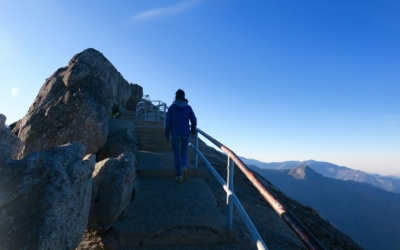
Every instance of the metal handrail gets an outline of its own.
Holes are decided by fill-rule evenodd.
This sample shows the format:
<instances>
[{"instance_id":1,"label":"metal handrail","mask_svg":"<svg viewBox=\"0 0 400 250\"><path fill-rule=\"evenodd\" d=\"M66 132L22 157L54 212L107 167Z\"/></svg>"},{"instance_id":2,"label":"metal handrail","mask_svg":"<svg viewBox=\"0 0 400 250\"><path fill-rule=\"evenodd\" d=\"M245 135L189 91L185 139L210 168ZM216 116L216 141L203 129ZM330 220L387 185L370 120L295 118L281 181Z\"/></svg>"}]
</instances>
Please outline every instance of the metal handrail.
<instances>
[{"instance_id":1,"label":"metal handrail","mask_svg":"<svg viewBox=\"0 0 400 250\"><path fill-rule=\"evenodd\" d=\"M245 223L246 226L251 234L257 245L258 249L267 249L265 245L251 221L247 215L233 191L233 172L235 163L246 176L250 180L260 193L278 214L295 233L301 240L308 249L319 250L325 249L318 241L297 219L273 194L268 187L264 185L260 179L252 173L252 172L235 153L218 141L198 128L197 127L195 135L195 144L189 144L195 151L194 167L197 169L198 163L198 157L199 155L205 164L223 187L227 194L227 227L230 228L232 224L232 204L234 204ZM227 179L228 186L223 180L199 150L198 145L198 132L228 155Z\"/></svg>"},{"instance_id":2,"label":"metal handrail","mask_svg":"<svg viewBox=\"0 0 400 250\"><path fill-rule=\"evenodd\" d=\"M159 121L160 117L164 118L164 122L163 125L165 128L165 123L166 113L168 109L168 108L167 104L161 101L157 100L147 100L146 99L147 103L150 102L152 106L150 107L155 107L157 112L157 114L147 114L146 104L146 102L142 101L138 102L136 106L136 117L138 117L138 115L143 115L143 116L145 120L149 117L153 116L157 116L157 121ZM152 104L154 103L159 103L156 105Z\"/></svg>"},{"instance_id":3,"label":"metal handrail","mask_svg":"<svg viewBox=\"0 0 400 250\"><path fill-rule=\"evenodd\" d=\"M234 170L233 162L230 158L228 161L228 185L213 167L199 150L197 147L190 143L190 146L195 150L196 154L202 159L204 163L223 188L227 193L227 213L226 217L227 219L226 226L228 229L232 229L233 213L233 204L239 213L251 235L253 239L256 243L257 249L262 250L269 250L253 224L251 220L242 206L239 200L233 191L233 168Z\"/></svg>"}]
</instances>

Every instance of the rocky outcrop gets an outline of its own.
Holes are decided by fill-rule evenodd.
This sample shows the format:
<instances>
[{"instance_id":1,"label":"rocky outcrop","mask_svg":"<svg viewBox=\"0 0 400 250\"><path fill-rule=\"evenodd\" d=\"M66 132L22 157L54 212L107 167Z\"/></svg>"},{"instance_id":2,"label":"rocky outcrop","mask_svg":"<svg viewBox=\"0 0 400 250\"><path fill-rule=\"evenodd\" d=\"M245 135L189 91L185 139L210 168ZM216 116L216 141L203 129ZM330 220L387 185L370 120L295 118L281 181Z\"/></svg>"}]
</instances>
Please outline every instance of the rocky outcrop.
<instances>
[{"instance_id":1,"label":"rocky outcrop","mask_svg":"<svg viewBox=\"0 0 400 250\"><path fill-rule=\"evenodd\" d=\"M131 83L130 86L132 93L129 99L126 104L126 108L129 110L134 111L136 111L136 106L138 102L142 99L143 95L143 89L140 85Z\"/></svg>"},{"instance_id":2,"label":"rocky outcrop","mask_svg":"<svg viewBox=\"0 0 400 250\"><path fill-rule=\"evenodd\" d=\"M75 249L79 244L87 226L92 192L92 174L95 163L95 158L92 154L85 157L86 147L80 143L72 143L47 151L39 152L20 160L7 160L0 172L0 249Z\"/></svg>"},{"instance_id":3,"label":"rocky outcrop","mask_svg":"<svg viewBox=\"0 0 400 250\"><path fill-rule=\"evenodd\" d=\"M23 145L21 141L18 137L14 135L10 129L5 126L6 117L2 114L0 114L0 169L7 158L17 159L19 153L21 150Z\"/></svg>"},{"instance_id":4,"label":"rocky outcrop","mask_svg":"<svg viewBox=\"0 0 400 250\"><path fill-rule=\"evenodd\" d=\"M322 178L324 177L320 174L311 169L308 165L302 165L294 168L289 171L288 174L292 176L296 179L301 179L318 178Z\"/></svg>"},{"instance_id":5,"label":"rocky outcrop","mask_svg":"<svg viewBox=\"0 0 400 250\"><path fill-rule=\"evenodd\" d=\"M125 152L130 152L135 154L137 149L137 138L135 138L135 131L133 128L133 123L122 120L116 119L110 119L108 123L108 132L109 132L106 144L97 152L96 158L96 162L98 162L108 158L117 158L121 154Z\"/></svg>"},{"instance_id":6,"label":"rocky outcrop","mask_svg":"<svg viewBox=\"0 0 400 250\"><path fill-rule=\"evenodd\" d=\"M88 153L94 153L105 144L107 136L107 121L112 115L113 109L122 112L127 101L131 96L132 89L128 83L108 60L99 52L93 49L88 49L72 57L68 66L59 69L47 79L29 110L27 115L14 126L13 130L24 143L20 158L32 153L48 149L74 141L80 142L86 146Z\"/></svg>"},{"instance_id":7,"label":"rocky outcrop","mask_svg":"<svg viewBox=\"0 0 400 250\"><path fill-rule=\"evenodd\" d=\"M117 236L115 230L112 228L105 233L100 233L96 231L90 229L86 230L81 243L79 245L75 250L117 250L121 249L121 247Z\"/></svg>"},{"instance_id":8,"label":"rocky outcrop","mask_svg":"<svg viewBox=\"0 0 400 250\"><path fill-rule=\"evenodd\" d=\"M103 232L107 231L127 207L130 201L134 187L135 175L136 168L135 167L135 156L131 153L123 153L117 158L109 158L97 163L93 175L93 193L90 212L88 228L99 232Z\"/></svg>"},{"instance_id":9,"label":"rocky outcrop","mask_svg":"<svg viewBox=\"0 0 400 250\"><path fill-rule=\"evenodd\" d=\"M2 114L0 114L0 127L5 126L6 116Z\"/></svg>"}]
</instances>

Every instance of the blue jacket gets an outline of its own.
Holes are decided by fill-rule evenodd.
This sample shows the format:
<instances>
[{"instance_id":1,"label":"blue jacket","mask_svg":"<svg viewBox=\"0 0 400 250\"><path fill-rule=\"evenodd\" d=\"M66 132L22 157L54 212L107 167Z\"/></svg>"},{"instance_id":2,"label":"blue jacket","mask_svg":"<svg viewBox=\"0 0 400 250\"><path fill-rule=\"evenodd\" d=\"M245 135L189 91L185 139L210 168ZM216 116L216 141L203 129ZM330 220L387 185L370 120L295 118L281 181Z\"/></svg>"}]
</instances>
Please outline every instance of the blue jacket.
<instances>
[{"instance_id":1,"label":"blue jacket","mask_svg":"<svg viewBox=\"0 0 400 250\"><path fill-rule=\"evenodd\" d=\"M197 120L193 111L191 107L185 101L177 100L169 107L166 117L165 135L168 139L170 133L173 136L190 136L190 132L194 133L197 125ZM189 125L189 119L190 121L190 128Z\"/></svg>"}]
</instances>

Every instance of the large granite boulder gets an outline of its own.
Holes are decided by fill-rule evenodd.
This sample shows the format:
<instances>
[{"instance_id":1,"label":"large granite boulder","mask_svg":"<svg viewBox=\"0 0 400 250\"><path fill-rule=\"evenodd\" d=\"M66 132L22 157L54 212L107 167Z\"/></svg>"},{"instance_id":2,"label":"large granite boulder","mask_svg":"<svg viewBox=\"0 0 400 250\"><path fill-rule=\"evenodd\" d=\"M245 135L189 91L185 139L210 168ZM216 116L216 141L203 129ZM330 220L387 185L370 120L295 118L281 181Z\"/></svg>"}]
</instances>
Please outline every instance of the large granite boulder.
<instances>
[{"instance_id":1,"label":"large granite boulder","mask_svg":"<svg viewBox=\"0 0 400 250\"><path fill-rule=\"evenodd\" d=\"M23 157L32 153L48 149L74 141L80 142L86 146L88 153L94 153L105 144L107 137L107 121L112 115L113 109L122 112L124 106L131 95L131 88L128 83L108 60L99 52L93 49L88 49L72 57L68 66L59 69L47 79L25 117L15 124L13 131L25 143L19 157Z\"/></svg>"},{"instance_id":2,"label":"large granite boulder","mask_svg":"<svg viewBox=\"0 0 400 250\"><path fill-rule=\"evenodd\" d=\"M134 111L136 111L136 106L138 102L142 99L143 95L143 89L140 85L131 83L130 86L132 92L130 97L126 104L126 108L129 110Z\"/></svg>"},{"instance_id":3,"label":"large granite boulder","mask_svg":"<svg viewBox=\"0 0 400 250\"><path fill-rule=\"evenodd\" d=\"M95 170L93 173L93 192L90 211L88 228L100 232L106 232L125 210L129 204L134 187L135 179L135 160L136 162L135 156L131 153L123 153L117 158L109 158L97 163L96 162Z\"/></svg>"},{"instance_id":4,"label":"large granite boulder","mask_svg":"<svg viewBox=\"0 0 400 250\"><path fill-rule=\"evenodd\" d=\"M88 155L84 158L86 150L85 146L76 142L50 150L39 152L20 160L8 159L0 170L0 249L75 249L79 244L87 226L92 192L92 173L94 169L95 161L94 155Z\"/></svg>"},{"instance_id":5,"label":"large granite boulder","mask_svg":"<svg viewBox=\"0 0 400 250\"><path fill-rule=\"evenodd\" d=\"M5 126L6 116L2 114L0 114L0 126Z\"/></svg>"},{"instance_id":6,"label":"large granite boulder","mask_svg":"<svg viewBox=\"0 0 400 250\"><path fill-rule=\"evenodd\" d=\"M5 126L6 117L2 114L0 114L0 169L7 158L17 159L18 155L22 148L23 144L19 138L15 135L14 135L10 129Z\"/></svg>"},{"instance_id":7,"label":"large granite boulder","mask_svg":"<svg viewBox=\"0 0 400 250\"><path fill-rule=\"evenodd\" d=\"M120 119L110 119L108 122L108 132L109 132L106 144L97 152L96 157L96 162L102 161L107 158L117 158L121 154L125 152L130 152L136 154L137 144L138 144L135 131L134 126L131 122Z\"/></svg>"},{"instance_id":8,"label":"large granite boulder","mask_svg":"<svg viewBox=\"0 0 400 250\"><path fill-rule=\"evenodd\" d=\"M119 250L121 249L121 245L116 231L112 228L109 228L111 229L104 233L100 233L94 230L87 229L83 237L82 241L79 245L75 250Z\"/></svg>"}]
</instances>

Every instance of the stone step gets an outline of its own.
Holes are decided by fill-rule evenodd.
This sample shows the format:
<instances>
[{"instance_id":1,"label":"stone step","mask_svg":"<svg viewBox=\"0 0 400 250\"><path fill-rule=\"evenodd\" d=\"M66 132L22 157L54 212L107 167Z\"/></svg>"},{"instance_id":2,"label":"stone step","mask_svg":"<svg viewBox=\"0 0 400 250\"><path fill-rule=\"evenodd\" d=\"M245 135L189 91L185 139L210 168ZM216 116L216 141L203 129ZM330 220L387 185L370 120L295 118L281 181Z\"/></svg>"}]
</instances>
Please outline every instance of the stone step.
<instances>
[{"instance_id":1,"label":"stone step","mask_svg":"<svg viewBox=\"0 0 400 250\"><path fill-rule=\"evenodd\" d=\"M117 119L129 121L131 122L135 122L136 124L136 118L133 116L121 116Z\"/></svg>"},{"instance_id":2,"label":"stone step","mask_svg":"<svg viewBox=\"0 0 400 250\"><path fill-rule=\"evenodd\" d=\"M136 123L138 126L155 126L162 127L163 125L163 121L158 121L160 122L155 121L151 121L137 120Z\"/></svg>"},{"instance_id":3,"label":"stone step","mask_svg":"<svg viewBox=\"0 0 400 250\"><path fill-rule=\"evenodd\" d=\"M172 146L169 144L162 145L158 144L143 144L145 145L140 145L141 150L146 151L168 151L168 150L172 151Z\"/></svg>"},{"instance_id":4,"label":"stone step","mask_svg":"<svg viewBox=\"0 0 400 250\"><path fill-rule=\"evenodd\" d=\"M150 131L143 131L145 132L139 131L137 131L139 137L150 137L159 138L163 138L165 139L164 135L164 131L159 130L153 131L153 132L149 130Z\"/></svg>"},{"instance_id":5,"label":"stone step","mask_svg":"<svg viewBox=\"0 0 400 250\"><path fill-rule=\"evenodd\" d=\"M138 114L138 120L155 121L163 121L163 118L161 116L157 115L157 112L151 111L147 111L147 115L145 118L142 114ZM161 111L160 115L163 115Z\"/></svg>"},{"instance_id":6,"label":"stone step","mask_svg":"<svg viewBox=\"0 0 400 250\"><path fill-rule=\"evenodd\" d=\"M134 111L128 111L128 110L124 112L123 115L120 116L136 116L136 112Z\"/></svg>"},{"instance_id":7,"label":"stone step","mask_svg":"<svg viewBox=\"0 0 400 250\"><path fill-rule=\"evenodd\" d=\"M153 121L157 122L156 118L152 118L148 117L145 119L143 116L139 115L137 117L135 112L127 114L124 114L118 117L121 118L133 118L137 120L138 121ZM158 122L162 123L162 119L164 118L160 118L160 121Z\"/></svg>"},{"instance_id":8,"label":"stone step","mask_svg":"<svg viewBox=\"0 0 400 250\"><path fill-rule=\"evenodd\" d=\"M165 137L163 136L155 137L157 136L141 136L140 134L139 138L139 142L141 145L148 144L158 144L162 145L166 144L171 145L171 142L167 142Z\"/></svg>"},{"instance_id":9,"label":"stone step","mask_svg":"<svg viewBox=\"0 0 400 250\"><path fill-rule=\"evenodd\" d=\"M125 118L129 119L133 118L137 120L138 121L153 121L157 122L157 121L162 123L164 118L160 116L158 118L157 116L157 112L152 110L153 109L149 109L148 111L147 109L147 117L145 117L141 114L138 114L136 117L136 112L134 111L128 110L123 113L120 117L120 118L125 119ZM163 112L160 112L160 115L163 115Z\"/></svg>"},{"instance_id":10,"label":"stone step","mask_svg":"<svg viewBox=\"0 0 400 250\"><path fill-rule=\"evenodd\" d=\"M207 184L200 177L194 177L182 183L176 183L172 177L141 177L137 179L137 186L134 199L129 206L126 213L115 222L113 226L116 231L121 247L125 248L129 247L174 246L202 246L233 242L237 241L237 232L234 230L226 230L224 226L226 222L225 218L217 208L215 199Z\"/></svg>"},{"instance_id":11,"label":"stone step","mask_svg":"<svg viewBox=\"0 0 400 250\"><path fill-rule=\"evenodd\" d=\"M138 132L138 137L149 138L162 138L164 139L163 143L164 143L166 138L164 136L164 132L161 133L159 130L157 133L152 133L149 131L150 132L141 133L143 132Z\"/></svg>"},{"instance_id":12,"label":"stone step","mask_svg":"<svg viewBox=\"0 0 400 250\"><path fill-rule=\"evenodd\" d=\"M176 176L176 172L175 170L173 152L171 151L162 151L154 152L142 151L138 151L137 154L139 159L139 163L137 168L137 172L139 176ZM199 175L199 171L195 169L193 165L189 164L187 166L189 178Z\"/></svg>"},{"instance_id":13,"label":"stone step","mask_svg":"<svg viewBox=\"0 0 400 250\"><path fill-rule=\"evenodd\" d=\"M164 134L165 128L161 127L153 126L141 126L137 125L137 133L144 136L145 134L156 135L160 135L164 136Z\"/></svg>"},{"instance_id":14,"label":"stone step","mask_svg":"<svg viewBox=\"0 0 400 250\"><path fill-rule=\"evenodd\" d=\"M189 245L183 246L150 246L130 247L125 247L120 249L123 250L240 250L240 248L237 244L231 243L226 243L224 244L207 245L199 246L193 246L195 245L187 246Z\"/></svg>"}]
</instances>

